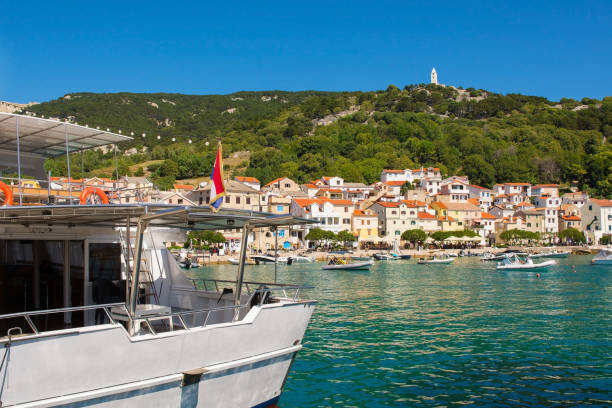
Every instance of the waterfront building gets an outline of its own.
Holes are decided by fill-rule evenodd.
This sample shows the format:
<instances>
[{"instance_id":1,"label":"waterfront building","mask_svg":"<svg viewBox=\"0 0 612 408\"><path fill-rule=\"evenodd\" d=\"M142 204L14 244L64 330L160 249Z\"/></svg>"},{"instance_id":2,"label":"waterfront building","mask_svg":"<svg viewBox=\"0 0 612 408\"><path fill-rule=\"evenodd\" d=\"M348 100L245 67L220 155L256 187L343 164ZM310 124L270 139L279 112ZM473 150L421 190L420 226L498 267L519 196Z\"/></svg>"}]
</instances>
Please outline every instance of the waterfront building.
<instances>
[{"instance_id":1,"label":"waterfront building","mask_svg":"<svg viewBox=\"0 0 612 408\"><path fill-rule=\"evenodd\" d=\"M437 220L436 216L429 212L423 211L417 211L417 219L418 217L417 224L418 228L428 233L439 231L441 228Z\"/></svg>"},{"instance_id":2,"label":"waterfront building","mask_svg":"<svg viewBox=\"0 0 612 408\"><path fill-rule=\"evenodd\" d=\"M582 218L581 216L582 227L588 242L598 244L603 235L612 235L612 200L606 199L598 199L590 198L587 202L581 209Z\"/></svg>"},{"instance_id":3,"label":"waterfront building","mask_svg":"<svg viewBox=\"0 0 612 408\"><path fill-rule=\"evenodd\" d=\"M514 182L516 183L511 183L495 184L493 187L493 191L496 196L502 194L518 194L527 197L532 197L531 188L531 183L526 183Z\"/></svg>"},{"instance_id":4,"label":"waterfront building","mask_svg":"<svg viewBox=\"0 0 612 408\"><path fill-rule=\"evenodd\" d=\"M409 207L405 202L384 202L380 201L373 204L370 209L375 212L378 218L378 222L379 232L381 236L390 236L399 238L405 230L414 229L418 228L417 222L418 218L417 211L419 210L415 207Z\"/></svg>"},{"instance_id":5,"label":"waterfront building","mask_svg":"<svg viewBox=\"0 0 612 408\"><path fill-rule=\"evenodd\" d=\"M471 203L467 202L460 203L435 201L431 204L434 210L436 210L436 214L439 218L446 219L449 217L457 221L457 225L463 229L468 228L472 225L472 221L480 217L481 211L479 207Z\"/></svg>"},{"instance_id":6,"label":"waterfront building","mask_svg":"<svg viewBox=\"0 0 612 408\"><path fill-rule=\"evenodd\" d=\"M546 216L544 208L534 208L522 210L517 212L517 216L522 217L525 221L525 230L536 233L539 233L543 235L546 231Z\"/></svg>"},{"instance_id":7,"label":"waterfront building","mask_svg":"<svg viewBox=\"0 0 612 408\"><path fill-rule=\"evenodd\" d=\"M350 230L351 226L351 218L355 208L355 204L349 200L335 200L324 198L317 198L313 199L303 198L293 198L291 202L291 215L302 218L315 220L321 222L314 227L330 231L337 233L344 230ZM306 235L310 229L306 229L305 234Z\"/></svg>"},{"instance_id":8,"label":"waterfront building","mask_svg":"<svg viewBox=\"0 0 612 408\"><path fill-rule=\"evenodd\" d=\"M363 241L365 242L378 239L378 218L375 212L371 210L367 210L354 209L351 220L351 231L358 239L359 242Z\"/></svg>"},{"instance_id":9,"label":"waterfront building","mask_svg":"<svg viewBox=\"0 0 612 408\"><path fill-rule=\"evenodd\" d=\"M169 191L180 193L187 193L195 190L194 186L185 184L173 184L173 188Z\"/></svg>"},{"instance_id":10,"label":"waterfront building","mask_svg":"<svg viewBox=\"0 0 612 408\"><path fill-rule=\"evenodd\" d=\"M223 204L224 208L233 209L240 209L257 211L260 209L259 200L260 195L258 191L242 183L232 180L225 180L226 193ZM187 194L186 197L199 205L204 205L209 204L211 184L207 184L206 186L197 189Z\"/></svg>"},{"instance_id":11,"label":"waterfront building","mask_svg":"<svg viewBox=\"0 0 612 408\"><path fill-rule=\"evenodd\" d=\"M495 239L495 224L497 220L497 217L487 212L482 212L478 218L473 219L471 227L479 234L479 236L486 240L490 243Z\"/></svg>"}]
</instances>

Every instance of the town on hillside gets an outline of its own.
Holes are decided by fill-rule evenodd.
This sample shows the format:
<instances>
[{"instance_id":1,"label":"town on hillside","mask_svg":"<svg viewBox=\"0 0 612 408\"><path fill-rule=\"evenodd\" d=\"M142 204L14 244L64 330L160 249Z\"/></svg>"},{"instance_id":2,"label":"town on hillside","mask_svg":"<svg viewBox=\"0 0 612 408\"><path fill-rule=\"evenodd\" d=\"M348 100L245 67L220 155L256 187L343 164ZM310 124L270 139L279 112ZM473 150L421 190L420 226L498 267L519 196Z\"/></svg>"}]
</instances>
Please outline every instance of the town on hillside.
<instances>
[{"instance_id":1,"label":"town on hillside","mask_svg":"<svg viewBox=\"0 0 612 408\"><path fill-rule=\"evenodd\" d=\"M289 214L318 222L318 224L283 229L254 231L249 239L249 249L266 251L275 248L296 250L314 247L317 243L307 235L315 228L334 233L348 232L355 238L351 244L355 248L395 248L408 245L403 236L407 230L421 230L429 236L439 231L453 232L473 231L480 240L479 245L488 246L503 244L505 231L524 231L537 234L540 240L553 244L560 242L565 230L574 229L584 234L587 244L607 243L612 232L612 200L591 198L585 192L573 191L560 195L558 184L532 184L519 182L496 184L491 189L472 184L466 176L443 177L439 168L421 168L417 169L383 169L380 181L370 184L345 182L340 176L326 176L302 185L287 177L278 178L264 185L256 178L238 176L225 181L226 192L222 208L258 211L276 214ZM48 188L42 188L36 181L22 180L21 188L15 179L9 184L15 197L24 204L44 203L51 201L58 204L74 202L86 187L97 187L106 192L113 203L135 203L142 202L192 206L207 205L210 200L210 184L203 183L199 186L175 184L170 191L159 191L152 182L145 177L124 176L117 180L106 178L71 179L63 177L50 177ZM241 245L241 234L236 230L225 234L225 251L237 251Z\"/></svg>"}]
</instances>

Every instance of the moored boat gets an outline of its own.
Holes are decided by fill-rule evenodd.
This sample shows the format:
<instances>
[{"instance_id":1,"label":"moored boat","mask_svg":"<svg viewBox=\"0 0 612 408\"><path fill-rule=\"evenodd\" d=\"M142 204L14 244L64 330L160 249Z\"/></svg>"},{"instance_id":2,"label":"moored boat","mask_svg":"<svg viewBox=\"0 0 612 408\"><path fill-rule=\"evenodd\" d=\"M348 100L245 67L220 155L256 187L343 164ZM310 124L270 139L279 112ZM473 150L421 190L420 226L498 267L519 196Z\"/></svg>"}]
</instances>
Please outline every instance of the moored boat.
<instances>
[{"instance_id":1,"label":"moored boat","mask_svg":"<svg viewBox=\"0 0 612 408\"><path fill-rule=\"evenodd\" d=\"M590 261L595 265L612 265L612 251L608 250L602 250Z\"/></svg>"},{"instance_id":2,"label":"moored boat","mask_svg":"<svg viewBox=\"0 0 612 408\"><path fill-rule=\"evenodd\" d=\"M373 261L351 262L346 262L345 260L337 258L332 258L327 265L322 266L322 270L369 270L373 264Z\"/></svg>"},{"instance_id":3,"label":"moored boat","mask_svg":"<svg viewBox=\"0 0 612 408\"><path fill-rule=\"evenodd\" d=\"M451 264L456 259L447 255L449 254L437 254L439 255L434 255L434 257L430 259L420 258L417 263L420 264Z\"/></svg>"},{"instance_id":4,"label":"moored boat","mask_svg":"<svg viewBox=\"0 0 612 408\"><path fill-rule=\"evenodd\" d=\"M521 259L521 257L515 254L511 254L506 256L506 258L502 262L498 262L496 268L498 270L527 270L544 269L557 264L556 260L551 260L538 263L534 263L531 257L527 256L525 259Z\"/></svg>"}]
</instances>

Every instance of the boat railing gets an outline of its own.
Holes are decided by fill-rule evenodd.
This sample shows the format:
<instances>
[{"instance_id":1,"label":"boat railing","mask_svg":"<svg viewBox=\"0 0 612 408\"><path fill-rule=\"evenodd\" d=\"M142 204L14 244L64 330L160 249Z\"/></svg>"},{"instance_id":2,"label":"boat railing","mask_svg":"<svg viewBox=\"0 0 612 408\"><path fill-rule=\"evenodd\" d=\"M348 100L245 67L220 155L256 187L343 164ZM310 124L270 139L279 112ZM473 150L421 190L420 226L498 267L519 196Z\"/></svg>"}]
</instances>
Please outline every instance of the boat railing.
<instances>
[{"instance_id":1,"label":"boat railing","mask_svg":"<svg viewBox=\"0 0 612 408\"><path fill-rule=\"evenodd\" d=\"M294 301L298 300L300 290L308 289L312 289L312 286L297 286L292 284L257 282L245 281L243 284L243 288L249 296L250 295L258 290L276 291L282 291L284 298ZM192 278L191 280L196 290L203 290L208 292L213 291L219 294L223 293L224 285L229 284L234 286L237 282L230 280L226 280L206 278ZM290 296L292 292L294 296Z\"/></svg>"},{"instance_id":2,"label":"boat railing","mask_svg":"<svg viewBox=\"0 0 612 408\"><path fill-rule=\"evenodd\" d=\"M130 314L124 302L31 311L0 315L0 327L2 322L12 319L22 319L20 323L8 328L6 334L9 341L64 329L66 327L49 329L38 326L34 318L40 316L46 317L56 314L69 314L73 312L102 311L110 324L115 324L122 320L126 322L130 328L137 323L139 327L143 322L147 332L153 335L160 334L161 328L155 329L154 323L161 321L163 331L176 331L175 324L181 329L186 330L205 327L212 324L237 322L242 319L253 306L274 302L271 295L275 292L282 292L286 300L299 301L300 291L314 288L310 286L302 286L283 284L269 284L253 282L244 282L249 297L246 302L238 305L229 305L193 310L184 310L168 313L158 313L135 317ZM106 324L105 318L99 324L97 315L93 324L72 325L69 329L78 329L85 327ZM219 283L233 282L222 280L215 280ZM253 289L253 285L258 285L258 289ZM129 332L139 334L140 329L136 332ZM0 341L6 339L0 336ZM29 329L31 332L23 332Z\"/></svg>"},{"instance_id":3,"label":"boat railing","mask_svg":"<svg viewBox=\"0 0 612 408\"><path fill-rule=\"evenodd\" d=\"M21 320L17 326L8 329L7 333L12 333L18 330L22 336L33 335L37 335L46 332L53 331L56 329L46 329L39 327L41 324L36 325L35 318L41 316L48 318L50 315L61 314L68 315L73 312L102 311L112 325L115 323L111 312L111 308L118 307L125 307L125 303L115 303L91 305L41 310L30 311L6 314L0 315L0 323L9 320ZM91 326L91 325L84 324L80 326L73 326L70 328L77 328ZM32 333L24 333L24 329L29 329ZM98 325L94 323L93 325Z\"/></svg>"}]
</instances>

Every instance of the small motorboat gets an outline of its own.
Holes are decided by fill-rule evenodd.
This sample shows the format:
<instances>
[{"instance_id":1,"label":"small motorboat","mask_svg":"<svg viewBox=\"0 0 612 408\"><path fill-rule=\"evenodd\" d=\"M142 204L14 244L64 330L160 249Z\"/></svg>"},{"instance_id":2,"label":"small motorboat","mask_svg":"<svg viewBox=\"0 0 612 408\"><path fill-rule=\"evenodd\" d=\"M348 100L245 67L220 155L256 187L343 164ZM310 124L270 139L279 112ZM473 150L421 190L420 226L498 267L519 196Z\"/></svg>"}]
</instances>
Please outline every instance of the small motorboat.
<instances>
[{"instance_id":1,"label":"small motorboat","mask_svg":"<svg viewBox=\"0 0 612 408\"><path fill-rule=\"evenodd\" d=\"M418 261L418 264L451 264L456 259L452 257L451 257L447 254L441 254L437 255L433 255L435 256L431 259L420 258Z\"/></svg>"},{"instance_id":2,"label":"small motorboat","mask_svg":"<svg viewBox=\"0 0 612 408\"><path fill-rule=\"evenodd\" d=\"M342 259L338 258L332 258L327 265L325 265L321 268L324 270L369 270L373 264L373 260L358 262L354 262L350 263Z\"/></svg>"},{"instance_id":3,"label":"small motorboat","mask_svg":"<svg viewBox=\"0 0 612 408\"><path fill-rule=\"evenodd\" d=\"M192 260L190 261L191 263L190 268L199 268L201 266L196 260Z\"/></svg>"},{"instance_id":4,"label":"small motorboat","mask_svg":"<svg viewBox=\"0 0 612 408\"><path fill-rule=\"evenodd\" d=\"M309 257L301 255L298 255L289 257L292 261L294 263L310 263L315 262L315 258L313 257Z\"/></svg>"},{"instance_id":5,"label":"small motorboat","mask_svg":"<svg viewBox=\"0 0 612 408\"><path fill-rule=\"evenodd\" d=\"M545 252L537 253L531 255L532 258L566 258L569 256L569 252L559 251L549 251Z\"/></svg>"},{"instance_id":6,"label":"small motorboat","mask_svg":"<svg viewBox=\"0 0 612 408\"><path fill-rule=\"evenodd\" d=\"M184 269L189 269L193 267L192 265L193 265L192 261L188 258L186 258L178 262L179 266ZM198 266L199 268L199 265Z\"/></svg>"},{"instance_id":7,"label":"small motorboat","mask_svg":"<svg viewBox=\"0 0 612 408\"><path fill-rule=\"evenodd\" d=\"M591 260L592 264L597 265L612 265L612 251L603 249Z\"/></svg>"},{"instance_id":8,"label":"small motorboat","mask_svg":"<svg viewBox=\"0 0 612 408\"><path fill-rule=\"evenodd\" d=\"M272 264L276 263L276 261L280 264L291 264L291 262L289 262L287 257L281 257L275 258L275 256L274 255L264 254L266 255L261 255L251 256L251 258L255 263L256 265L265 264Z\"/></svg>"},{"instance_id":9,"label":"small motorboat","mask_svg":"<svg viewBox=\"0 0 612 408\"><path fill-rule=\"evenodd\" d=\"M496 268L498 270L526 270L543 269L557 264L556 260L550 260L539 263L534 263L531 257L528 255L526 259L522 259L519 255L513 254L509 254L502 262L498 262Z\"/></svg>"},{"instance_id":10,"label":"small motorboat","mask_svg":"<svg viewBox=\"0 0 612 408\"><path fill-rule=\"evenodd\" d=\"M239 259L231 257L229 259L228 257L228 262L233 265L239 265L240 262ZM246 259L245 264L256 264L251 260L247 260Z\"/></svg>"},{"instance_id":11,"label":"small motorboat","mask_svg":"<svg viewBox=\"0 0 612 408\"><path fill-rule=\"evenodd\" d=\"M403 254L401 254L399 255L400 259L405 260L407 260L411 259L411 255Z\"/></svg>"},{"instance_id":12,"label":"small motorboat","mask_svg":"<svg viewBox=\"0 0 612 408\"><path fill-rule=\"evenodd\" d=\"M401 259L400 257L395 254L376 253L376 254L373 255L374 259L381 261L384 260L396 260Z\"/></svg>"}]
</instances>

